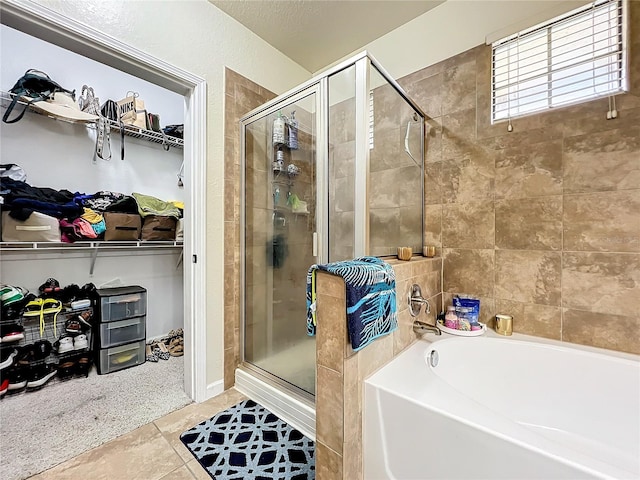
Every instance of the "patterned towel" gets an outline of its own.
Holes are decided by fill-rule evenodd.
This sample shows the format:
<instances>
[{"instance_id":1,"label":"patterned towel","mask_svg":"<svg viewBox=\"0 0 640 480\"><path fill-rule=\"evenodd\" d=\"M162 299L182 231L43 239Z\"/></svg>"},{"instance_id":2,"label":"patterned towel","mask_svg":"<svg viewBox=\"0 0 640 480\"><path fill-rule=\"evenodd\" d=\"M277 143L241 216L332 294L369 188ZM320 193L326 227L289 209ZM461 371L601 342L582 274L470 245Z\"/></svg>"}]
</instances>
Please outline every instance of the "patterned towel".
<instances>
[{"instance_id":1,"label":"patterned towel","mask_svg":"<svg viewBox=\"0 0 640 480\"><path fill-rule=\"evenodd\" d=\"M391 333L397 328L396 298L395 285L395 274L392 267L376 257L362 257L351 260L336 262L323 265L312 265L309 269L307 276L307 332L309 336L315 335L316 327L315 313L316 309L315 271L320 270L342 277L346 286L347 330L353 350L357 351L363 348L378 337Z\"/></svg>"}]
</instances>

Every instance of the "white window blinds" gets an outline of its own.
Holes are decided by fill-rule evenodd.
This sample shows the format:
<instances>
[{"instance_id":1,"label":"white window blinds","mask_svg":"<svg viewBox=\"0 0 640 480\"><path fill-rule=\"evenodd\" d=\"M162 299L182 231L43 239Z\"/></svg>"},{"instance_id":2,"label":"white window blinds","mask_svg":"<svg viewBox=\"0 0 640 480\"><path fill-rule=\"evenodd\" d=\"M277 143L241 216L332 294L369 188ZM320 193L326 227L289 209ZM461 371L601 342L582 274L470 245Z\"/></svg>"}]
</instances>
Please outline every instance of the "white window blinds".
<instances>
[{"instance_id":1,"label":"white window blinds","mask_svg":"<svg viewBox=\"0 0 640 480\"><path fill-rule=\"evenodd\" d=\"M492 120L496 121L615 93L625 89L625 71L623 23L623 0L600 0L564 16L503 39L492 44Z\"/></svg>"}]
</instances>

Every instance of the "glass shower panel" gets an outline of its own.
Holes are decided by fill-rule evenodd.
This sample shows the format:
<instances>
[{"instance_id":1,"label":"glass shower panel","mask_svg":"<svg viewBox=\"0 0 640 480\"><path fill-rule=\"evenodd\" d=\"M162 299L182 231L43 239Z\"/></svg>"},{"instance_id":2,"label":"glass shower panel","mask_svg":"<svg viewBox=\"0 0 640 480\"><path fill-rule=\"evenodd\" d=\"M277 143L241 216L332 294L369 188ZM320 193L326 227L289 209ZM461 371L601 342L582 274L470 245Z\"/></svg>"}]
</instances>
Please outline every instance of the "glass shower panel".
<instances>
[{"instance_id":1,"label":"glass shower panel","mask_svg":"<svg viewBox=\"0 0 640 480\"><path fill-rule=\"evenodd\" d=\"M371 64L369 73L370 83L370 133L369 144L370 148L369 179L369 254L375 256L395 255L397 246L409 246L417 253L422 252L423 174L423 155L421 138L423 134L422 118L392 85Z\"/></svg>"},{"instance_id":2,"label":"glass shower panel","mask_svg":"<svg viewBox=\"0 0 640 480\"><path fill-rule=\"evenodd\" d=\"M356 152L356 112L356 97L355 66L351 66L328 77L328 98L329 102L328 123L329 158L328 180L329 192L328 221L329 239L328 258L331 262L354 258L354 223L355 219L354 196L355 189L354 178L354 168Z\"/></svg>"},{"instance_id":3,"label":"glass shower panel","mask_svg":"<svg viewBox=\"0 0 640 480\"><path fill-rule=\"evenodd\" d=\"M316 92L289 103L283 103L279 109L248 124L245 129L245 340L244 360L311 394L315 394L315 338L306 335L306 271L315 261L313 249L313 235L316 230ZM292 133L292 125L297 122L297 140ZM278 137L279 128L284 124L284 136Z\"/></svg>"}]
</instances>

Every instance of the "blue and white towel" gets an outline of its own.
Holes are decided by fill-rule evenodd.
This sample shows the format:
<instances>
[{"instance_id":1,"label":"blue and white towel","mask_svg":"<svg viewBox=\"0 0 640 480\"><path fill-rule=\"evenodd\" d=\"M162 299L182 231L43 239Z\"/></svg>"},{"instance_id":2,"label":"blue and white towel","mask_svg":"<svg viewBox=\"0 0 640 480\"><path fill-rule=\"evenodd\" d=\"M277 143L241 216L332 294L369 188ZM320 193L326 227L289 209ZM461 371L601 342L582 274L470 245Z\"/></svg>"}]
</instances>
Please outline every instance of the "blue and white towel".
<instances>
[{"instance_id":1,"label":"blue and white towel","mask_svg":"<svg viewBox=\"0 0 640 480\"><path fill-rule=\"evenodd\" d=\"M352 260L336 262L322 265L312 265L308 270L306 295L307 301L307 332L310 337L316 334L316 305L315 274L318 269L342 277L346 285L347 330L353 350L357 351L363 348L378 337L391 333L397 328L396 296L395 285L395 274L392 267L376 257L360 257Z\"/></svg>"}]
</instances>

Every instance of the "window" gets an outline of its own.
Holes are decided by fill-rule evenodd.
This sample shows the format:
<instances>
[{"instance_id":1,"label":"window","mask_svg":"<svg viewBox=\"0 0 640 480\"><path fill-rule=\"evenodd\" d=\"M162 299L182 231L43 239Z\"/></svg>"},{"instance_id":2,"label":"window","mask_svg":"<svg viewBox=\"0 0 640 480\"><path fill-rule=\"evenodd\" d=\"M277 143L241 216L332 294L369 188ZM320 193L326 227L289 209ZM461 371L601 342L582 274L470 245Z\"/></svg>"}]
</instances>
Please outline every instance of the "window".
<instances>
[{"instance_id":1,"label":"window","mask_svg":"<svg viewBox=\"0 0 640 480\"><path fill-rule=\"evenodd\" d=\"M625 77L622 0L599 0L588 6L506 38L492 44L492 121L506 119L619 92L625 89Z\"/></svg>"}]
</instances>

